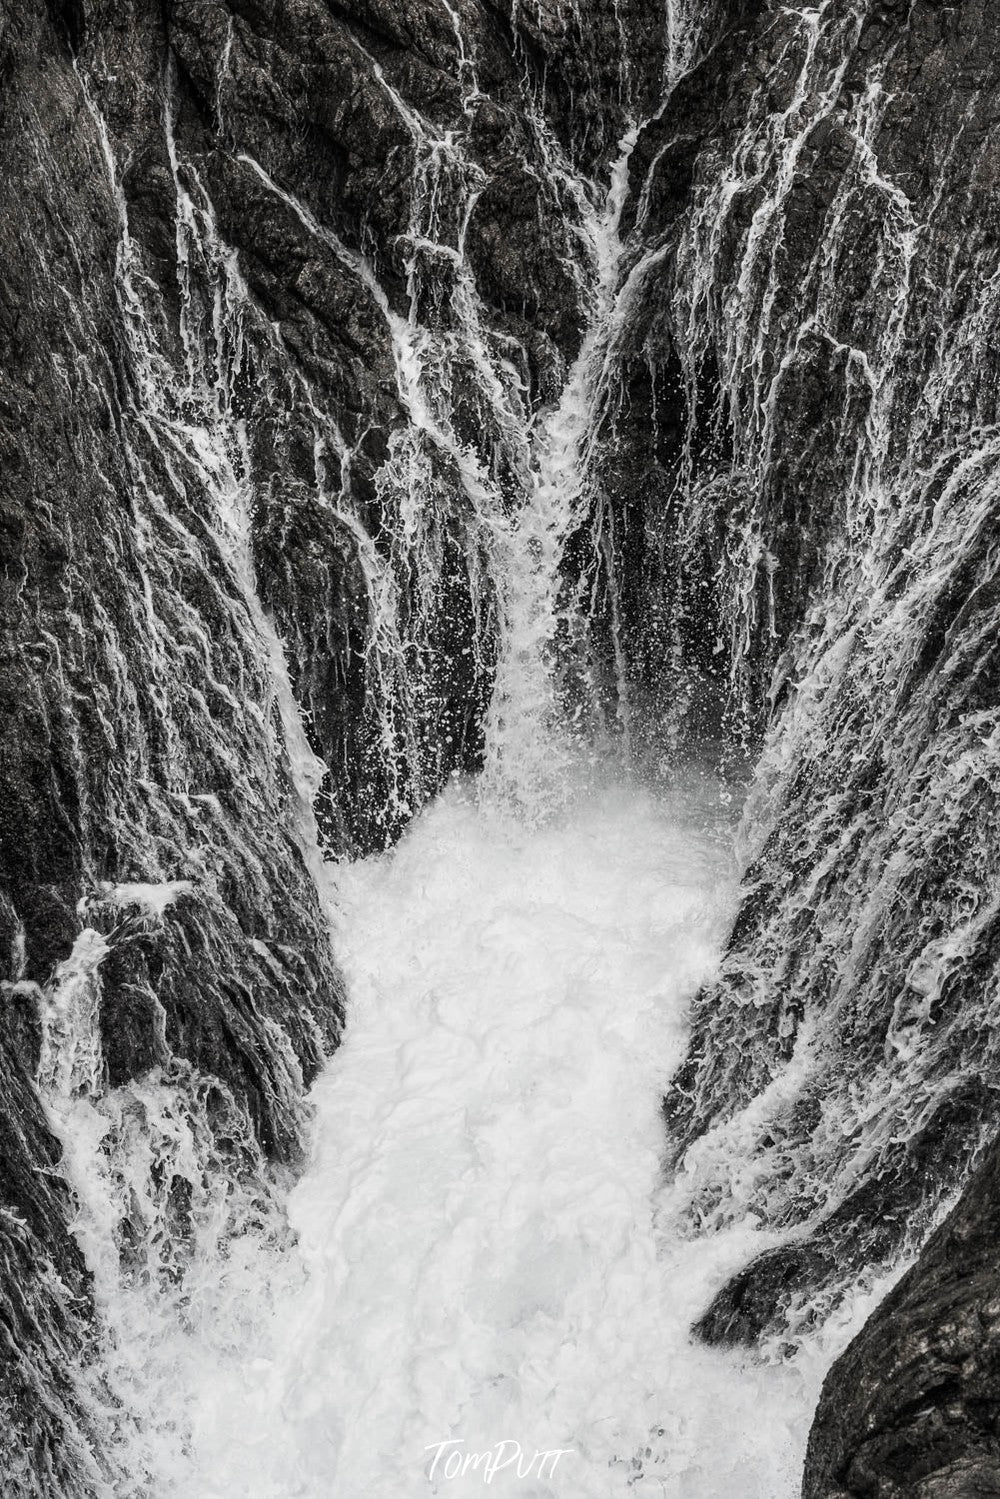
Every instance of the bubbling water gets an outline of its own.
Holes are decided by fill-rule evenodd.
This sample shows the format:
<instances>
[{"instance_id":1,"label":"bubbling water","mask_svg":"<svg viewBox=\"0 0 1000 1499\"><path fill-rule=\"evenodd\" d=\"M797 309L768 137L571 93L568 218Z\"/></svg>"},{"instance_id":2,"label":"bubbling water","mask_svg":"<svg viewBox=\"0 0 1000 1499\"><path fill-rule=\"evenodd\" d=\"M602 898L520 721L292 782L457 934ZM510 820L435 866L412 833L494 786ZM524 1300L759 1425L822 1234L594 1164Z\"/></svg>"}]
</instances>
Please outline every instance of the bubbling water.
<instances>
[{"instance_id":1,"label":"bubbling water","mask_svg":"<svg viewBox=\"0 0 1000 1499\"><path fill-rule=\"evenodd\" d=\"M728 1273L764 1242L751 1220L697 1243L676 1230L673 1189L661 1187L663 1087L686 1047L685 999L712 972L734 892L727 825L713 783L692 779L667 799L610 780L566 793L561 813L534 827L478 799L460 782L420 817L394 851L340 869L336 915L352 996L346 1040L312 1093L316 1113L311 1163L288 1200L296 1246L261 1252L255 1271L239 1283L242 1311L226 1287L200 1324L174 1335L180 1381L168 1394L174 1425L187 1431L184 1453L171 1450L157 1493L221 1499L320 1499L326 1495L478 1495L497 1452L490 1488L540 1499L651 1495L691 1499L792 1499L819 1379L849 1325L833 1326L794 1363L738 1360L691 1344L688 1325Z\"/></svg>"},{"instance_id":2,"label":"bubbling water","mask_svg":"<svg viewBox=\"0 0 1000 1499\"><path fill-rule=\"evenodd\" d=\"M416 819L396 850L337 869L324 862L312 803L327 771L307 744L283 641L258 592L252 538L253 468L240 392L252 346L266 371L286 360L277 332L259 316L195 164L177 149L170 98L163 122L175 192L182 374L163 355L135 254L111 143L93 106L121 219L118 280L144 417L164 454L181 453L213 504L208 524L231 581L233 612L271 693L294 789L295 833L346 960L352 995L347 1038L313 1092L313 1158L294 1191L264 1163L248 1117L219 1083L178 1062L109 1092L102 1084L99 1020L103 939L88 927L50 988L42 1076L53 1127L63 1141L106 1343L104 1431L132 1477L106 1491L171 1499L313 1499L477 1492L497 1450L560 1456L525 1473L507 1463L495 1483L540 1498L636 1493L698 1499L790 1497L820 1376L851 1325L846 1313L785 1364L779 1354L751 1366L691 1344L687 1328L730 1272L772 1241L739 1213L709 1240L692 1238L685 1185L663 1188L661 1095L685 1051L687 1000L713 974L733 897L725 797L711 780L693 776L658 798L609 768L567 728L560 651L580 607L563 574L573 531L596 524L591 464L600 418L615 405L618 340L661 248L624 267L620 223L637 126L625 133L605 191L578 173L529 99L548 191L572 220L570 271L580 291L582 340L557 398L540 412L489 334L463 241L479 178L456 133L432 128L359 48L411 136L415 164L404 311L382 288L374 267L247 152L237 163L345 273L385 327L399 417L374 483L384 522L374 537L350 487L351 449L301 371L292 383L297 411L312 419L317 499L355 543L367 609L363 696L373 760L385 774L383 823L394 830L439 787L443 760L424 765L421 729L437 701L421 671L434 654L450 508L461 504L475 680L493 679L479 781L458 779ZM470 369L487 421L482 444L460 441L452 389ZM155 923L184 891L177 882L105 892ZM286 1041L274 1035L271 1084L288 1113L297 1111L303 1079ZM450 319L420 321L440 261L450 265ZM479 85L458 9L447 8L460 43L463 109ZM670 43L669 82L691 54L678 23ZM456 485L440 504L440 474Z\"/></svg>"}]
</instances>

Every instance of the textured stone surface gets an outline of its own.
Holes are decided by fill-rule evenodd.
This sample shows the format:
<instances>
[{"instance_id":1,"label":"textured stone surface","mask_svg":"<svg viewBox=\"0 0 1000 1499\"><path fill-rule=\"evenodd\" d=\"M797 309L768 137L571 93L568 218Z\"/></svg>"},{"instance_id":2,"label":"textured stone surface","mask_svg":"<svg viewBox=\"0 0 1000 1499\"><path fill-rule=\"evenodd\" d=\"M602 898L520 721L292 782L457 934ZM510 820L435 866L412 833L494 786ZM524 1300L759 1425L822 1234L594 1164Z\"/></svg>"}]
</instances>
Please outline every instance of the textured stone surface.
<instances>
[{"instance_id":1,"label":"textured stone surface","mask_svg":"<svg viewBox=\"0 0 1000 1499\"><path fill-rule=\"evenodd\" d=\"M73 1210L58 1173L60 1154L34 1084L44 1017L60 993L60 968L87 926L107 936L99 1017L103 1079L110 1087L179 1058L225 1083L253 1121L262 1149L279 1160L297 1157L301 1089L338 1033L340 982L295 827L295 802L263 650L253 640L239 581L209 528L204 479L150 422L116 275L119 223L98 133L66 45L77 12L64 12L62 36L41 6L7 11L0 25L3 286L0 292L0 428L4 481L0 497L3 738L0 753L0 916L3 994L0 1016L0 1223L6 1267L0 1299L4 1343L2 1449L5 1493L76 1492L100 1473L85 1421L89 1376L70 1355L86 1345L87 1277L67 1225ZM159 918L121 887L176 882L187 889ZM154 197L159 178L136 138L144 192Z\"/></svg>"},{"instance_id":2,"label":"textured stone surface","mask_svg":"<svg viewBox=\"0 0 1000 1499\"><path fill-rule=\"evenodd\" d=\"M456 459L465 443L514 498L518 491L461 338L442 375L449 432L410 430L392 334L410 309L438 337L454 315L449 293L461 235L484 339L507 351L531 407L557 387L580 342L579 211L541 155L549 151L602 169L623 126L625 98L657 90L662 31L648 0L543 8L523 24L504 6L397 4L192 0L32 0L0 13L0 259L0 708L0 978L0 1334L0 1461L6 1494L93 1493L114 1466L89 1424L93 1409L115 1405L87 1363L89 1292L56 1136L75 1097L90 1099L108 1130L99 1149L123 1185L115 1242L140 1274L156 1217L183 1240L187 1183L164 1133L146 1164L130 1133L154 1094L215 1171L248 1172L297 1160L303 1089L338 1038L342 989L310 867L317 855L303 779L317 773L289 728L295 699L328 772L316 804L320 833L335 852L381 846L453 769L476 766L491 679L492 601L475 594L475 540ZM418 667L379 650L378 578ZM437 525L423 552L407 552L410 501L433 502ZM623 80L622 26L643 42L634 76Z\"/></svg>"},{"instance_id":3,"label":"textured stone surface","mask_svg":"<svg viewBox=\"0 0 1000 1499\"><path fill-rule=\"evenodd\" d=\"M645 764L659 772L680 752L763 757L753 786L744 897L720 981L695 1004L692 1052L666 1104L677 1157L690 1169L692 1231L712 1231L748 1209L787 1238L725 1286L699 1325L711 1340L752 1343L823 1312L854 1278L912 1251L995 1127L997 1075L997 493L998 24L995 0L860 0L814 13L752 0L703 7L703 47L664 110L655 111L667 58L658 2L498 4L420 0L125 0L29 0L0 14L0 465L0 954L0 1229L4 1455L11 1493L88 1493L101 1481L87 1430L88 1289L43 1092L57 1087L48 1042L86 930L101 934L94 1076L67 1070L62 1089L116 1090L151 1076L229 1103L250 1130L239 1150L295 1161L302 1089L337 1036L341 988L310 870L313 834L289 753L287 681L328 770L316 806L322 835L338 851L379 848L452 771L477 767L494 662L495 606L461 462L469 455L511 506L524 488L470 355L476 340L511 363L529 415L558 390L582 337L580 210L560 163L605 172L631 108L648 115L630 162L629 262L602 394L593 512L569 549L567 575L596 609L580 655ZM989 1168L832 1377L810 1453L810 1494L994 1493ZM392 331L410 310L441 346L439 405L420 429L406 408ZM456 327L462 273L472 276L475 327Z\"/></svg>"},{"instance_id":4,"label":"textured stone surface","mask_svg":"<svg viewBox=\"0 0 1000 1499\"><path fill-rule=\"evenodd\" d=\"M971 1181L956 1208L928 1242L916 1263L884 1300L827 1376L811 1434L803 1487L804 1499L966 1499L1000 1494L1000 1296L995 1249L1000 1231L1000 1152L994 1147Z\"/></svg>"},{"instance_id":5,"label":"textured stone surface","mask_svg":"<svg viewBox=\"0 0 1000 1499\"><path fill-rule=\"evenodd\" d=\"M731 7L726 32L640 139L634 163L642 240L662 253L647 275L646 322L636 322L635 379L683 392L690 421L661 422L662 455L634 509L621 509L622 546L640 590L663 588L663 609L636 613L634 661L673 663L654 690L699 731L764 749L750 792L744 896L720 979L695 1004L693 1047L667 1101L667 1119L691 1187L692 1224L709 1232L749 1209L790 1241L739 1274L701 1323L708 1337L750 1342L824 1310L859 1273L917 1251L940 1206L996 1127L998 1062L995 1046L998 739L996 713L996 431L995 260L1000 211L992 143L997 122L997 56L983 41L997 20L991 3L944 6L918 4L838 6L813 23L777 6ZM718 626L712 654L696 643L706 589ZM623 472L635 473L642 439L622 423Z\"/></svg>"}]
</instances>

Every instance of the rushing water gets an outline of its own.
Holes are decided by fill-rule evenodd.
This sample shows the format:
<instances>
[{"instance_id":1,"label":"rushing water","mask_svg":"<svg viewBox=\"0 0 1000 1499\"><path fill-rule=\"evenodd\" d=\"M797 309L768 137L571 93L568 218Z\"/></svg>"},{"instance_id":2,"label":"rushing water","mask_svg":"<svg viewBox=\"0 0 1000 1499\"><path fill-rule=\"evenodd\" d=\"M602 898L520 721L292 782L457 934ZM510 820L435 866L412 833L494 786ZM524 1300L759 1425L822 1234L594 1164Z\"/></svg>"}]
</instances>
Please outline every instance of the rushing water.
<instances>
[{"instance_id":1,"label":"rushing water","mask_svg":"<svg viewBox=\"0 0 1000 1499\"><path fill-rule=\"evenodd\" d=\"M727 1275L771 1241L749 1213L709 1239L691 1236L689 1184L664 1185L662 1095L686 1048L688 999L714 972L735 890L729 793L695 772L654 795L619 764L586 752L561 715L559 633L570 605L561 583L562 552L586 497L588 450L625 291L615 290L628 136L600 208L579 200L593 271L588 328L559 400L522 430L525 503L493 526L491 552L500 642L482 778L459 779L422 811L394 850L336 868L323 864L309 807L320 777L292 704L281 648L258 599L246 541L245 466L226 423L228 376L194 371L213 422L189 435L213 480L227 553L273 673L288 755L300 794L300 835L346 966L350 999L345 1040L313 1091L312 1159L291 1194L263 1169L238 1112L221 1125L209 1086L196 1078L154 1077L101 1096L96 1025L102 943L84 942L61 978L47 1036L49 1106L65 1145L106 1335L107 1431L130 1458L135 1493L163 1499L368 1499L500 1490L529 1496L669 1495L681 1499L792 1499L821 1372L849 1326L844 1317L787 1363L780 1347L749 1363L693 1344L688 1329ZM447 435L429 407L413 331L393 317L401 384L408 380L411 415ZM221 265L226 257L178 181L180 224ZM136 1270L119 1251L123 1210L143 1227ZM161 913L181 891L158 886L134 895ZM187 1183L185 1201L160 1200L149 1182ZM240 281L230 264L226 283L241 327ZM218 1158L220 1132L242 1166ZM416 489L412 524L424 525Z\"/></svg>"},{"instance_id":2,"label":"rushing water","mask_svg":"<svg viewBox=\"0 0 1000 1499\"><path fill-rule=\"evenodd\" d=\"M309 412L317 502L354 540L368 608L363 701L382 830L396 830L426 802L395 850L334 868L324 861L312 803L327 770L309 748L293 693L308 664L279 633L259 594L253 551L254 467L240 393L253 347L263 368L288 358L221 236L205 182L177 146L169 69L163 126L176 201L182 373L163 354L135 257L111 139L90 101L120 219L118 282L144 421L160 454L181 455L211 503L210 527L242 640L260 668L269 761L289 763L295 784L294 831L334 930L351 991L346 1038L313 1091L312 1158L295 1188L264 1164L248 1118L213 1081L178 1062L110 1091L103 1086L99 1007L105 940L88 927L51 987L41 1077L80 1210L75 1228L94 1274L105 1352L91 1400L132 1478L108 1478L105 1493L166 1499L400 1499L492 1487L527 1496L645 1494L688 1499L791 1499L822 1372L868 1305L858 1299L796 1348L777 1345L746 1361L692 1344L688 1329L729 1274L775 1240L735 1193L720 1232L697 1236L689 1180L665 1183L662 1096L686 1049L688 1000L714 974L735 892L728 793L695 772L654 795L628 770L627 691L619 694L618 759L590 756L567 723L563 648L576 623L564 555L573 532L594 522L592 454L617 388L617 344L660 247L627 256L619 231L639 122L624 135L603 186L575 170L532 100L525 102L551 199L565 207L583 335L559 391L540 409L487 329L463 243L479 180L455 133L432 129L367 59L413 139L415 172L406 304L392 302L372 266L247 152L238 163L354 281L357 296L385 326L399 415L375 481L381 528L371 535L350 486L350 447L299 371L293 401ZM483 774L432 796L455 759L443 746L434 676L449 530L460 506L471 672L483 702ZM156 922L191 885L164 881L106 892ZM452 266L449 318L422 323L432 249ZM302 1075L275 1023L271 1087L292 1114ZM459 440L454 389L470 377L485 415L477 444ZM751 1152L738 1120L708 1165L737 1182ZM689 53L671 33L671 78ZM463 79L472 98L476 59L463 51Z\"/></svg>"},{"instance_id":3,"label":"rushing water","mask_svg":"<svg viewBox=\"0 0 1000 1499\"><path fill-rule=\"evenodd\" d=\"M344 867L336 883L337 920L352 994L345 1042L312 1093L316 1111L311 1162L288 1201L296 1242L275 1247L249 1235L201 1286L193 1316L153 1330L160 1345L134 1352L133 1394L146 1406L146 1457L159 1496L264 1499L477 1494L487 1487L524 1496L670 1495L680 1499L792 1499L820 1375L846 1329L838 1325L791 1363L741 1360L692 1344L688 1327L727 1272L746 1259L755 1239L753 1218L708 1241L687 1237L673 1220L673 1189L662 1186L662 1089L685 1049L687 996L712 971L732 892L728 831L713 783L693 778L667 799L591 776L547 824L530 826L456 782L390 853Z\"/></svg>"}]
</instances>

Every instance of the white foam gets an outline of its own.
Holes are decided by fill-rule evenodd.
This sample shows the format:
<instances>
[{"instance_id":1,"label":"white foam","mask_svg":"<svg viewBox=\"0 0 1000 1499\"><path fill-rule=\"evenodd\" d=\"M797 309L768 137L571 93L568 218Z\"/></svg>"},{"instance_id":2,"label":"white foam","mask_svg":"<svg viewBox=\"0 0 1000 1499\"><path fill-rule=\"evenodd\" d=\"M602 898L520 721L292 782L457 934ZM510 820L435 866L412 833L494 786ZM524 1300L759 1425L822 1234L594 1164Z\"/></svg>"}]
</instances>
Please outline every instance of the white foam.
<instances>
[{"instance_id":1,"label":"white foam","mask_svg":"<svg viewBox=\"0 0 1000 1499\"><path fill-rule=\"evenodd\" d=\"M161 920L167 909L182 895L195 889L190 880L181 879L172 881L111 884L103 881L99 887L103 902L117 907L138 906L148 915Z\"/></svg>"},{"instance_id":2,"label":"white foam","mask_svg":"<svg viewBox=\"0 0 1000 1499\"><path fill-rule=\"evenodd\" d=\"M661 1177L663 1087L686 1046L686 998L712 970L732 891L726 847L706 829L703 793L666 803L614 786L571 801L561 819L533 830L481 807L458 786L422 815L393 853L346 868L339 879L339 925L353 993L346 1041L314 1089L316 1124L312 1162L290 1199L299 1265L248 1343L211 1362L188 1393L193 1471L175 1490L223 1499L367 1499L496 1492L575 1499L652 1495L691 1499L792 1499L809 1419L831 1344L805 1350L794 1365L766 1367L691 1344L687 1330L724 1276L753 1252L754 1222L704 1242L680 1234ZM525 1456L486 1481L484 1465L447 1478L445 1458L490 1453L500 1442L519 1443ZM564 1452L540 1474L533 1452ZM433 1446L444 1447L431 1481Z\"/></svg>"}]
</instances>

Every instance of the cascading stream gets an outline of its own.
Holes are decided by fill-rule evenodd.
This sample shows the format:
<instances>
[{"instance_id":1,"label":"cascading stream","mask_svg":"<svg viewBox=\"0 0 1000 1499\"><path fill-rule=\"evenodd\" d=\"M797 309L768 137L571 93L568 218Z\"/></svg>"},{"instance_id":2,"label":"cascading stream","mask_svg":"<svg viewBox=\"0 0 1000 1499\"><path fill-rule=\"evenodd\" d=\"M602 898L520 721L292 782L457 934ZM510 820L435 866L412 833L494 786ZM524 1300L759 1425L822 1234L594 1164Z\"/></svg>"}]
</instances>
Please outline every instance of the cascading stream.
<instances>
[{"instance_id":1,"label":"cascading stream","mask_svg":"<svg viewBox=\"0 0 1000 1499\"><path fill-rule=\"evenodd\" d=\"M29 2L0 22L4 282L0 292L0 582L6 730L0 755L0 1487L14 1499L404 1499L425 1493L793 1499L814 1408L802 1493L986 1484L997 1464L988 1419L1000 1333L995 1303L1000 764L997 60L989 1L756 5L719 0L171 0ZM830 1362L907 1260L915 1262L822 1386ZM754 762L738 827L732 780Z\"/></svg>"},{"instance_id":2,"label":"cascading stream","mask_svg":"<svg viewBox=\"0 0 1000 1499\"><path fill-rule=\"evenodd\" d=\"M688 1324L723 1276L748 1253L752 1223L705 1243L680 1237L670 1194L658 1188L662 1142L660 1091L685 1049L684 997L711 971L731 889L726 830L711 781L692 781L669 802L615 783L566 792L562 812L538 827L478 805L470 788L457 786L422 816L393 853L344 869L338 880L338 919L352 997L346 1040L312 1095L317 1110L312 1161L288 1205L301 1278L277 1293L255 1336L212 1361L185 1398L193 1429L188 1460L166 1492L218 1499L383 1495L480 1494L493 1463L495 1491L530 1496L676 1495L676 1499L791 1499L825 1352L813 1349L797 1367L739 1367L737 1361L689 1344Z\"/></svg>"},{"instance_id":3,"label":"cascading stream","mask_svg":"<svg viewBox=\"0 0 1000 1499\"><path fill-rule=\"evenodd\" d=\"M592 462L604 415L615 405L619 338L663 246L626 258L620 227L640 124L624 134L604 192L573 166L532 100L527 111L551 200L567 208L566 275L579 291L580 338L556 396L539 409L481 301L465 250L481 179L456 132L435 128L356 44L414 154L403 293L248 149L233 163L348 286L387 349L387 439L365 506L351 487L356 452L299 368L287 382L311 440L316 510L352 540L365 608L363 710L374 722L368 746L384 775L384 826L395 830L452 773L394 850L338 867L324 863L313 804L327 769L309 746L295 697L304 669L262 601L254 553L254 457L243 407L251 370L266 384L288 356L278 322L264 318L214 212L207 173L176 144L175 76L168 72L163 129L175 200L181 376L164 352L133 243L112 142L96 104L92 110L120 220L117 283L144 423L168 473L175 458L210 501L205 527L225 578L226 611L256 666L259 734L290 774L296 842L334 926L352 993L346 1039L315 1087L311 1160L283 1210L285 1182L265 1166L247 1116L207 1079L184 1067L103 1092L98 1021L105 940L88 926L52 983L40 1069L53 1125L63 1142L106 1339L104 1430L135 1482L106 1492L167 1499L359 1499L478 1493L482 1484L540 1499L652 1494L687 1499L792 1499L821 1374L869 1303L848 1306L787 1365L776 1347L754 1366L691 1344L688 1328L732 1271L775 1240L738 1212L709 1241L692 1234L689 1184L663 1187L661 1097L687 1046L687 1000L714 972L734 892L727 791L696 772L657 797L630 774L625 682L615 758L567 723L564 650L584 601L566 582L567 542L595 520ZM480 777L461 776L436 744L442 695L432 679L448 577L451 507L460 514L466 644L478 693L491 680ZM280 1026L269 1021L278 1101L295 1113L303 1077ZM192 887L177 880L110 893L155 922ZM471 112L479 77L459 11L446 7L459 44L461 109ZM666 48L669 86L694 55L679 9ZM472 441L456 390L471 382L483 428ZM221 121L233 30L216 90ZM125 1222L137 1239L133 1264L121 1244Z\"/></svg>"},{"instance_id":4,"label":"cascading stream","mask_svg":"<svg viewBox=\"0 0 1000 1499\"><path fill-rule=\"evenodd\" d=\"M479 783L458 781L420 816L395 851L342 867L333 882L334 918L352 992L347 1038L315 1088L312 1159L287 1205L294 1242L271 1230L212 1241L216 1262L195 1265L178 1315L164 1315L162 1289L132 1292L129 1337L144 1294L154 1299L152 1346L115 1365L118 1387L138 1420L132 1440L158 1499L277 1499L479 1493L482 1486L533 1497L644 1494L690 1499L791 1499L821 1373L852 1322L846 1314L788 1368L779 1359L750 1368L690 1343L688 1328L717 1286L763 1242L751 1217L706 1242L689 1237L686 1196L661 1187L662 1093L686 1046L685 1001L713 971L733 892L726 803L712 777L693 775L666 800L581 753L562 717L557 680L562 546L582 514L593 425L619 311L617 230L634 132L625 140L603 208L584 216L594 278L589 325L562 394L531 435L528 501L495 534L502 649L487 730L486 770ZM223 525L261 638L269 635L240 546L239 484L233 476ZM430 424L416 339L395 321L401 375L412 357L410 400Z\"/></svg>"},{"instance_id":5,"label":"cascading stream","mask_svg":"<svg viewBox=\"0 0 1000 1499\"><path fill-rule=\"evenodd\" d=\"M576 192L593 272L588 326L558 403L538 419L530 439L528 495L499 539L503 554L500 594L502 646L486 728L486 758L483 786L486 795L513 804L528 819L543 817L562 801L573 751L557 692L557 634L565 609L561 565L566 539L584 517L588 497L588 450L612 311L615 304L622 245L617 232L627 190L627 167L638 131L632 130L622 140L603 205L596 211L579 183Z\"/></svg>"}]
</instances>

